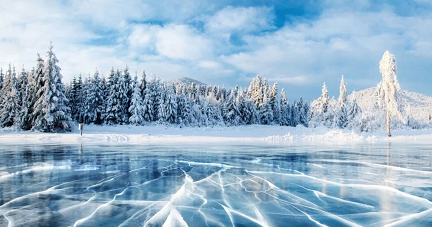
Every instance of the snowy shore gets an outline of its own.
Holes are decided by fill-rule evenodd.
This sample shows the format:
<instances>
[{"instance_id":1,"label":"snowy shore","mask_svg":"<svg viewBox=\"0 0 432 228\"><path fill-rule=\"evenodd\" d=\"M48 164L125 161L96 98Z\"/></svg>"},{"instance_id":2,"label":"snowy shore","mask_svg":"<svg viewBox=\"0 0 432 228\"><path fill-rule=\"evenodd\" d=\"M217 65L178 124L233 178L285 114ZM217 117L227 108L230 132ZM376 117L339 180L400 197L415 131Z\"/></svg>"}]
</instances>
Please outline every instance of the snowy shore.
<instances>
[{"instance_id":1,"label":"snowy shore","mask_svg":"<svg viewBox=\"0 0 432 228\"><path fill-rule=\"evenodd\" d=\"M0 144L70 144L81 143L104 144L144 144L183 143L273 143L300 144L342 144L365 143L377 143L390 142L432 144L432 129L420 130L393 130L393 137L388 138L384 131L369 133L361 133L345 130L335 130L324 128L314 128L257 125L246 126L226 127L182 128L169 126L171 127L158 125L154 126L85 126L83 136L81 137L77 128L71 133L47 133L16 131L5 129L0 130Z\"/></svg>"}]
</instances>

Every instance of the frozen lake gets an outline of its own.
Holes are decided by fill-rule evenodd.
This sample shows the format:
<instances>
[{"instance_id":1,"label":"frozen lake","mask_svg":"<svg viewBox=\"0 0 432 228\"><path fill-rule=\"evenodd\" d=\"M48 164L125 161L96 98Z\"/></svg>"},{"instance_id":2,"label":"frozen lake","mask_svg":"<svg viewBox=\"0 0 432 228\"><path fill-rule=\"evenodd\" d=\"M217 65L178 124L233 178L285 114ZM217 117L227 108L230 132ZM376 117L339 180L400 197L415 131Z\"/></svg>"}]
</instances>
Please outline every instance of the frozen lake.
<instances>
[{"instance_id":1,"label":"frozen lake","mask_svg":"<svg viewBox=\"0 0 432 228\"><path fill-rule=\"evenodd\" d=\"M162 146L153 145L125 146L66 145L58 146L0 146L0 226L219 226L432 226L432 146L408 144L388 144L368 144L337 146L237 145L200 145Z\"/></svg>"}]
</instances>

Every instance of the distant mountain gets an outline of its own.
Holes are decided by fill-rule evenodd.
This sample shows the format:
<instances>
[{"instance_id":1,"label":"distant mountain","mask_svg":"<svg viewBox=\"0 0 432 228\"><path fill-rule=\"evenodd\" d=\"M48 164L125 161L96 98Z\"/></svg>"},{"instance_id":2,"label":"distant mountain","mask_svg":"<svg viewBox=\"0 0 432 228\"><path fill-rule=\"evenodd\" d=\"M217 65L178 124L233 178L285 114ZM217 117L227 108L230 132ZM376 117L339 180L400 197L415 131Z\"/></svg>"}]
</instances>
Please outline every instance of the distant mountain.
<instances>
[{"instance_id":1,"label":"distant mountain","mask_svg":"<svg viewBox=\"0 0 432 228\"><path fill-rule=\"evenodd\" d=\"M427 96L419 93L407 91L405 90L401 90L401 99L403 107L410 107L412 116L416 119L423 121L425 121L428 116L432 111L432 97ZM360 91L356 91L349 95L348 100L352 101L355 96L357 102L362 109L366 109L371 107L372 103L374 100L374 94L376 87L365 89Z\"/></svg>"},{"instance_id":2,"label":"distant mountain","mask_svg":"<svg viewBox=\"0 0 432 228\"><path fill-rule=\"evenodd\" d=\"M195 85L199 85L201 86L206 85L205 83L198 81L197 80L186 77L181 77L183 78L179 78L165 82L170 84L174 83L176 85L183 85L188 86L192 84L193 82Z\"/></svg>"}]
</instances>

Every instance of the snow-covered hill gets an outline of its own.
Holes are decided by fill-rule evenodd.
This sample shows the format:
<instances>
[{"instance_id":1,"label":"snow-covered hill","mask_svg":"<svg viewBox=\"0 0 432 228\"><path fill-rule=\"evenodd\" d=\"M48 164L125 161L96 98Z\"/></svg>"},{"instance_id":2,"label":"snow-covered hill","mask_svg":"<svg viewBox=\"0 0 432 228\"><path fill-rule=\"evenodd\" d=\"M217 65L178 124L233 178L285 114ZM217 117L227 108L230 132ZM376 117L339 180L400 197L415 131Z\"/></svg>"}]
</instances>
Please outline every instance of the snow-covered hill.
<instances>
[{"instance_id":1,"label":"snow-covered hill","mask_svg":"<svg viewBox=\"0 0 432 228\"><path fill-rule=\"evenodd\" d=\"M199 86L206 85L206 84L197 80L186 77L181 77L183 78L179 78L172 80L166 82L166 83L182 86L188 86L192 84L193 82L196 85L201 85Z\"/></svg>"},{"instance_id":2,"label":"snow-covered hill","mask_svg":"<svg viewBox=\"0 0 432 228\"><path fill-rule=\"evenodd\" d=\"M410 107L411 115L416 119L422 121L426 121L429 116L432 112L432 97L427 96L419 93L407 91L405 90L401 90L401 98L403 107ZM349 95L348 100L352 101L354 97L359 105L363 110L369 108L374 100L374 94L376 87L365 89L360 91L356 91Z\"/></svg>"}]
</instances>

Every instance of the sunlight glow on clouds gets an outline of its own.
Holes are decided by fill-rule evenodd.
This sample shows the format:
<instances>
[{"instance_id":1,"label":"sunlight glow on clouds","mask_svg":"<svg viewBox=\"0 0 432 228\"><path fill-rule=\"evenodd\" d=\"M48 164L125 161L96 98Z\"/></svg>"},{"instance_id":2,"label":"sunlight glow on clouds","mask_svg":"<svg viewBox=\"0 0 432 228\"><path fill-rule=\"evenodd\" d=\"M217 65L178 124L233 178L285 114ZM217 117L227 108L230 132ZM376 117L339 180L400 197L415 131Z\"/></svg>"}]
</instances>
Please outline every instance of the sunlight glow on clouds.
<instances>
[{"instance_id":1,"label":"sunlight glow on clouds","mask_svg":"<svg viewBox=\"0 0 432 228\"><path fill-rule=\"evenodd\" d=\"M111 67L123 68L127 63L133 72L145 70L167 80L179 77L191 77L206 83L247 86L248 80L258 74L286 88L288 96L294 98L299 94L308 94L306 98L310 99L318 96L323 82L329 85L330 93L337 91L341 74L345 75L349 84L348 91L357 90L376 85L379 80L378 62L384 51L388 49L397 56L399 71L399 79L403 88L432 95L427 85L432 83L428 72L432 72L432 29L432 5L429 1L415 0L399 5L392 1L379 1L359 0L347 2L334 0L307 4L298 11L282 11L278 7L291 2L277 1L272 5L265 2L255 2L239 3L235 1L144 1L132 0L127 2L114 0L60 1L29 1L11 1L0 5L0 66L4 68L10 62L20 69L23 63L27 69L34 66L37 51L44 57L50 40L52 41L66 82L79 74L93 73L96 68L106 74ZM307 16L311 4L320 9L319 14L314 17ZM421 83L426 79L428 83Z\"/></svg>"}]
</instances>

